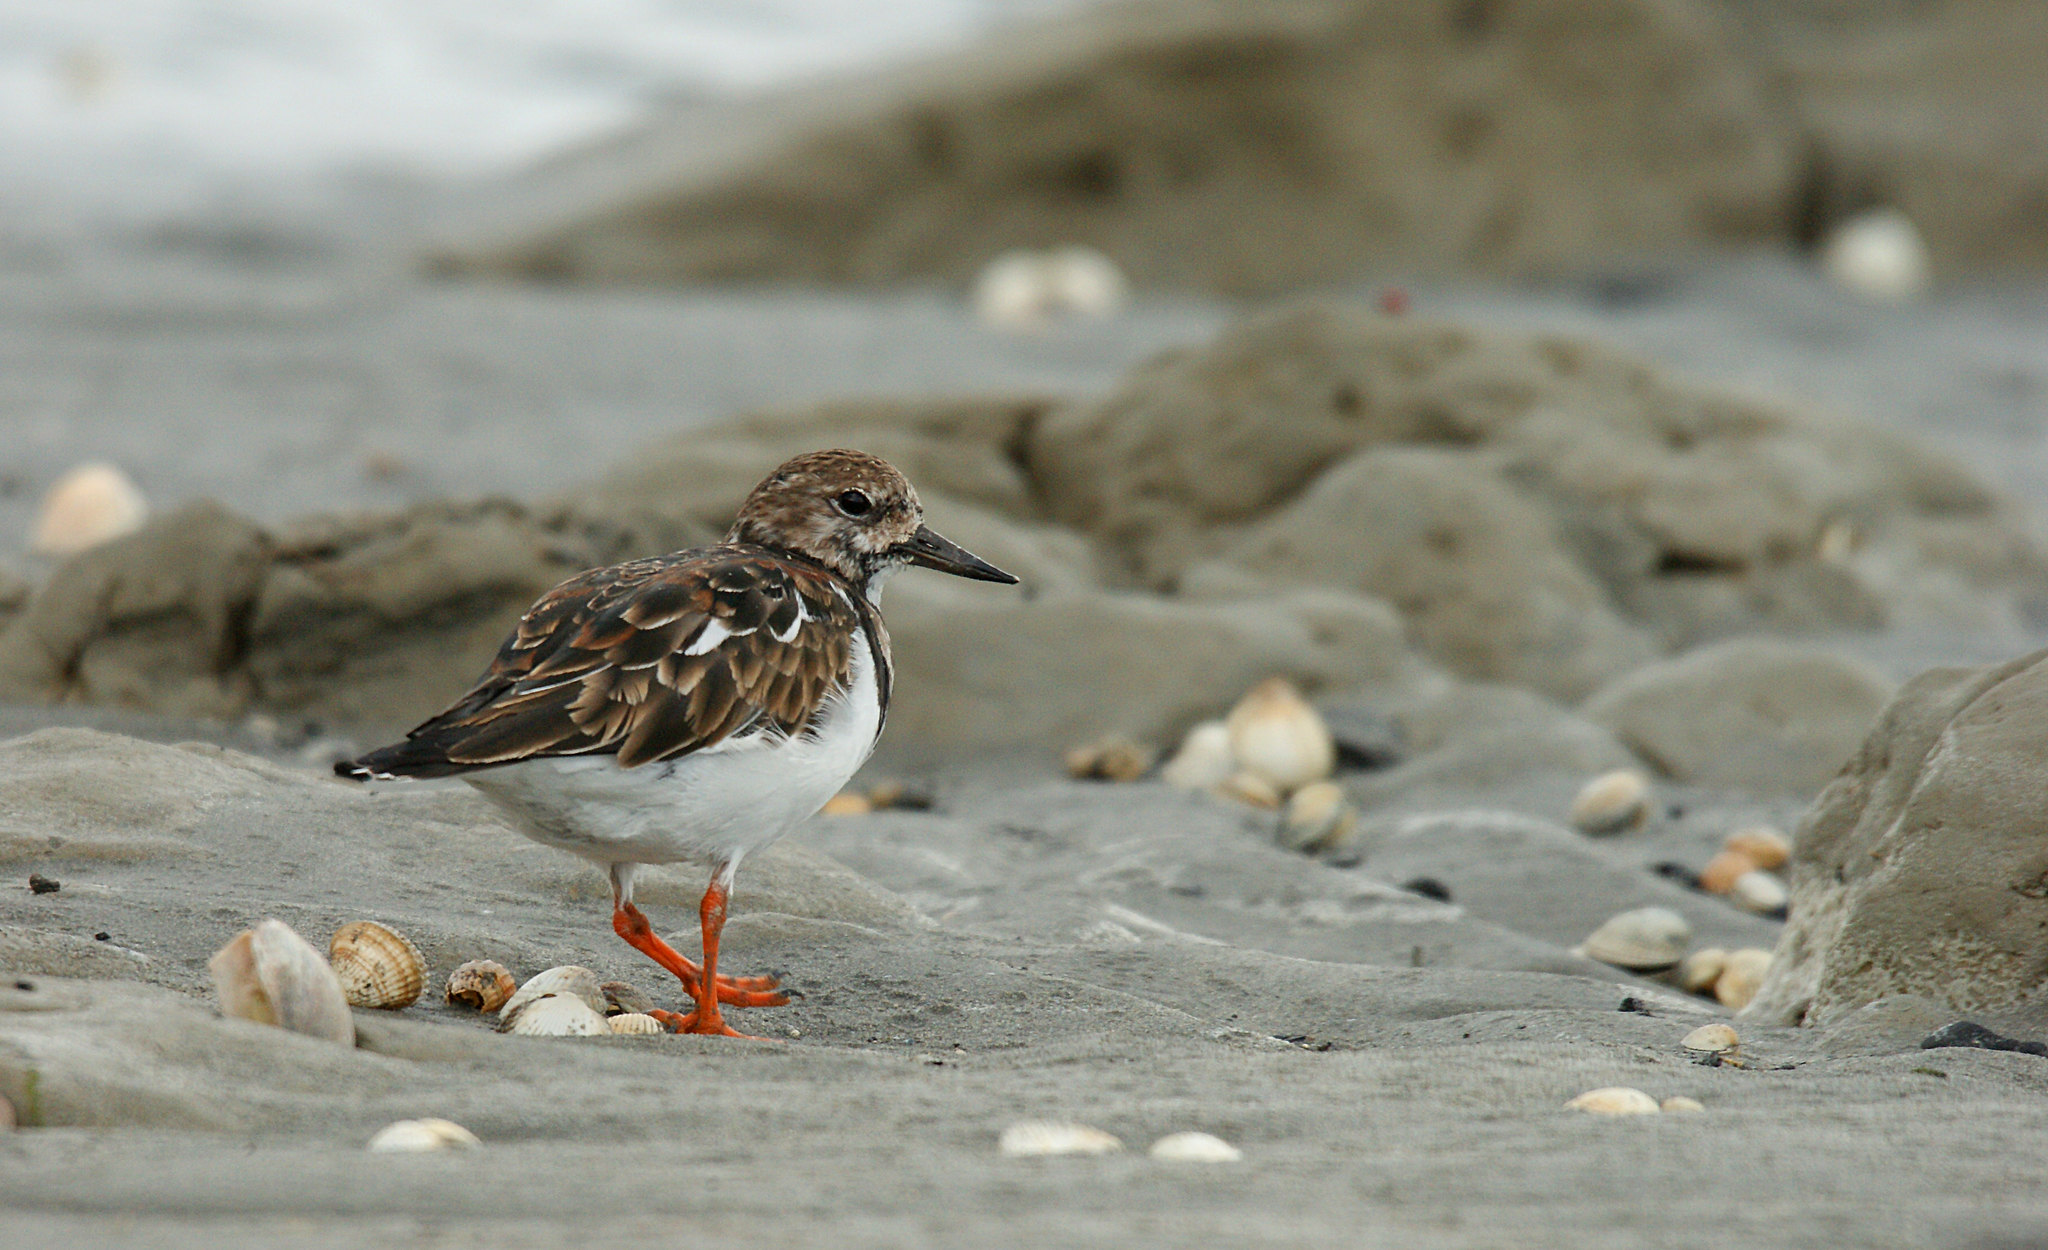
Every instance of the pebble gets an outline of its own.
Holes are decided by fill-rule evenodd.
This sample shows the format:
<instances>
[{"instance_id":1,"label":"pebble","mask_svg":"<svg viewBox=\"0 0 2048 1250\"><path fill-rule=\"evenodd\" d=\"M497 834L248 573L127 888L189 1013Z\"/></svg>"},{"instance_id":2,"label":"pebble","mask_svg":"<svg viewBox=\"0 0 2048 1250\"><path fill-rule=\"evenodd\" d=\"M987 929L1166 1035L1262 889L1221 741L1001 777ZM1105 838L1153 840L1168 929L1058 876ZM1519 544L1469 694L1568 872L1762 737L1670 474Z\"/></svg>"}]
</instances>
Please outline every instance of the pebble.
<instances>
[{"instance_id":1,"label":"pebble","mask_svg":"<svg viewBox=\"0 0 2048 1250\"><path fill-rule=\"evenodd\" d=\"M1922 1049L1959 1047L1989 1049L2023 1053L2040 1056L2048 1056L2048 1046L2040 1042L2012 1039L1999 1034L1985 1026L1971 1021L1959 1020L1928 1035L1920 1044Z\"/></svg>"},{"instance_id":2,"label":"pebble","mask_svg":"<svg viewBox=\"0 0 2048 1250\"><path fill-rule=\"evenodd\" d=\"M1927 245L1912 220L1896 208L1885 207L1861 213L1839 224L1821 246L1820 261L1824 273L1836 286L1852 294L1876 302L1903 304L1924 296L1933 281Z\"/></svg>"},{"instance_id":3,"label":"pebble","mask_svg":"<svg viewBox=\"0 0 2048 1250\"><path fill-rule=\"evenodd\" d=\"M1689 1033L1682 1041L1683 1048L1690 1051L1710 1053L1721 1053L1735 1051L1739 1046L1739 1036L1731 1026L1724 1023L1715 1023L1702 1026Z\"/></svg>"},{"instance_id":4,"label":"pebble","mask_svg":"<svg viewBox=\"0 0 2048 1250\"><path fill-rule=\"evenodd\" d=\"M999 1152L1007 1157L1031 1157L1069 1155L1099 1155L1123 1150L1123 1143L1111 1134L1089 1126L1066 1122L1022 1121L1010 1125L1003 1130L999 1139Z\"/></svg>"},{"instance_id":5,"label":"pebble","mask_svg":"<svg viewBox=\"0 0 2048 1250\"><path fill-rule=\"evenodd\" d=\"M368 1142L367 1150L379 1153L416 1153L455 1149L470 1149L481 1145L480 1140L466 1128L445 1119L398 1120L378 1131Z\"/></svg>"},{"instance_id":6,"label":"pebble","mask_svg":"<svg viewBox=\"0 0 2048 1250\"><path fill-rule=\"evenodd\" d=\"M56 879L45 876L39 873L33 873L28 877L27 885L32 894L38 895L55 893L61 890L61 882Z\"/></svg>"},{"instance_id":7,"label":"pebble","mask_svg":"<svg viewBox=\"0 0 2048 1250\"><path fill-rule=\"evenodd\" d=\"M1668 1113L1696 1113L1705 1111L1704 1105L1696 1099L1686 1096L1674 1096L1664 1099L1660 1106L1661 1111Z\"/></svg>"},{"instance_id":8,"label":"pebble","mask_svg":"<svg viewBox=\"0 0 2048 1250\"><path fill-rule=\"evenodd\" d=\"M1122 783L1136 781L1150 769L1157 755L1150 747L1121 736L1109 736L1067 751L1063 757L1068 776L1082 780L1096 780Z\"/></svg>"},{"instance_id":9,"label":"pebble","mask_svg":"<svg viewBox=\"0 0 2048 1250\"><path fill-rule=\"evenodd\" d=\"M60 557L73 554L139 530L148 516L148 505L141 491L121 469L105 462L89 462L74 467L59 478L44 497L31 540L32 549L41 554Z\"/></svg>"},{"instance_id":10,"label":"pebble","mask_svg":"<svg viewBox=\"0 0 2048 1250\"><path fill-rule=\"evenodd\" d=\"M1616 833L1641 827L1647 820L1651 802L1650 788L1647 779L1636 770L1618 770L1595 778L1581 789L1570 805L1568 817L1573 826L1588 834L1595 835Z\"/></svg>"},{"instance_id":11,"label":"pebble","mask_svg":"<svg viewBox=\"0 0 2048 1250\"><path fill-rule=\"evenodd\" d=\"M1646 907L1620 913L1606 921L1576 949L1573 953L1631 971L1649 971L1672 967L1679 963L1691 938L1690 924L1680 915L1666 907Z\"/></svg>"},{"instance_id":12,"label":"pebble","mask_svg":"<svg viewBox=\"0 0 2048 1250\"><path fill-rule=\"evenodd\" d=\"M1660 1110L1660 1104L1643 1091L1630 1087L1603 1087L1584 1092L1565 1104L1566 1108L1583 1111L1594 1114L1618 1116L1624 1115L1657 1114Z\"/></svg>"},{"instance_id":13,"label":"pebble","mask_svg":"<svg viewBox=\"0 0 2048 1250\"><path fill-rule=\"evenodd\" d=\"M1728 955L1724 969L1714 983L1714 993L1717 1000L1733 1011L1739 1011L1753 1000L1772 963L1772 952L1758 948L1744 948L1732 952Z\"/></svg>"},{"instance_id":14,"label":"pebble","mask_svg":"<svg viewBox=\"0 0 2048 1250\"><path fill-rule=\"evenodd\" d=\"M1154 1142L1147 1153L1154 1159L1176 1162L1223 1163L1242 1161L1242 1151L1224 1140L1204 1132L1188 1131L1167 1135Z\"/></svg>"}]
</instances>

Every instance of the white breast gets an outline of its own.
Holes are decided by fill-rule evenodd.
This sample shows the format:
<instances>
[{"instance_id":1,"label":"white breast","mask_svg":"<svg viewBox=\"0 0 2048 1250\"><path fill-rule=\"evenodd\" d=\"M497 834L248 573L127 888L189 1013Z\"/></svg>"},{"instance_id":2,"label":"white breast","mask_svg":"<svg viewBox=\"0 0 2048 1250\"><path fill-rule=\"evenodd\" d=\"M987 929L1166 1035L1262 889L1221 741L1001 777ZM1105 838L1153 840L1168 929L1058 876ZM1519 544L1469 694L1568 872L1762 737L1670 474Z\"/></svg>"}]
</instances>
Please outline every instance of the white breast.
<instances>
[{"instance_id":1,"label":"white breast","mask_svg":"<svg viewBox=\"0 0 2048 1250\"><path fill-rule=\"evenodd\" d=\"M602 864L693 862L733 866L750 851L774 841L813 814L851 778L872 752L882 724L880 692L872 644L864 631L853 650L852 679L846 691L829 698L812 732L786 738L761 733L672 760L622 770L612 756L574 756L539 759L465 775L465 780L513 817L515 826L532 838Z\"/></svg>"}]
</instances>

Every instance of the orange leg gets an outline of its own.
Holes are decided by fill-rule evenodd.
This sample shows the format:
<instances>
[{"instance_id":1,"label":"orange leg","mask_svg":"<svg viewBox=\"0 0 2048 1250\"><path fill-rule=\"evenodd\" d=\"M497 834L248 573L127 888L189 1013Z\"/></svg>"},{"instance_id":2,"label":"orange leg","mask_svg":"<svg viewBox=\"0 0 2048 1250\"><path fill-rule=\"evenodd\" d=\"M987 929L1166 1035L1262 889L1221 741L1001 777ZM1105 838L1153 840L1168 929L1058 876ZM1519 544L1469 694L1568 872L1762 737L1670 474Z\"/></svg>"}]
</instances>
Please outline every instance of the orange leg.
<instances>
[{"instance_id":1,"label":"orange leg","mask_svg":"<svg viewBox=\"0 0 2048 1250\"><path fill-rule=\"evenodd\" d=\"M716 1035L755 1040L766 1040L737 1032L724 1023L720 1007L722 994L707 990L707 984L715 985L720 938L727 914L727 889L715 876L703 898L700 908L704 960L702 977L694 991L698 1009L671 1025L679 1032Z\"/></svg>"},{"instance_id":2,"label":"orange leg","mask_svg":"<svg viewBox=\"0 0 2048 1250\"><path fill-rule=\"evenodd\" d=\"M676 951L657 935L645 915L629 901L615 905L613 923L615 931L621 938L677 977L693 998L700 997L703 973L697 965ZM736 977L715 976L719 1002L741 1007L778 1006L788 1003L788 995L775 991L779 981L774 976ZM714 944L707 944L707 951L714 949Z\"/></svg>"}]
</instances>

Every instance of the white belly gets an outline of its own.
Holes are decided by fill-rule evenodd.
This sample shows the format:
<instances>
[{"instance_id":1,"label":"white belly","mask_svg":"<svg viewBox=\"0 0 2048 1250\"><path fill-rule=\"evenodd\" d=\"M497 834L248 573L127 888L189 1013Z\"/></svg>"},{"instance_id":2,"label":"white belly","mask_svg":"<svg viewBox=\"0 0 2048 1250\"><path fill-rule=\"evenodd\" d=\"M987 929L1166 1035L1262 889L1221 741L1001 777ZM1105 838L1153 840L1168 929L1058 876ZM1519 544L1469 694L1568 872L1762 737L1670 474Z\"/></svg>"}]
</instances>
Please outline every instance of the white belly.
<instances>
[{"instance_id":1,"label":"white belly","mask_svg":"<svg viewBox=\"0 0 2048 1250\"><path fill-rule=\"evenodd\" d=\"M881 700L870 643L854 647L852 680L847 691L828 700L815 732L788 738L760 735L671 760L622 770L612 756L572 756L537 759L465 775L463 779L507 812L525 835L604 865L693 861L714 866L735 866L746 853L775 841L811 815L844 786L872 752L881 727Z\"/></svg>"}]
</instances>

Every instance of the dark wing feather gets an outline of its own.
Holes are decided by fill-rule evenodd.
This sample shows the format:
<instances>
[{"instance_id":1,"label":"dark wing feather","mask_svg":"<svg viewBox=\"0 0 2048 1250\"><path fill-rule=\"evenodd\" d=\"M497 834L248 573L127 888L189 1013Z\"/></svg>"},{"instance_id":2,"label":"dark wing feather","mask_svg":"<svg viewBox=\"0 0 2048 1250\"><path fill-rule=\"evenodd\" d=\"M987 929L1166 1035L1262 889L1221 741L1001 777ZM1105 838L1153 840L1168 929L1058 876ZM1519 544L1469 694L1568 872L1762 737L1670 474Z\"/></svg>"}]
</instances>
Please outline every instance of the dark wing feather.
<instances>
[{"instance_id":1,"label":"dark wing feather","mask_svg":"<svg viewBox=\"0 0 2048 1250\"><path fill-rule=\"evenodd\" d=\"M538 757L614 753L624 768L680 756L761 729L794 735L808 727L827 696L851 681L852 643L867 618L825 570L754 547L724 545L590 571L554 588L527 612L477 685L446 711L415 728L405 740L337 768L347 776L441 776Z\"/></svg>"}]
</instances>

